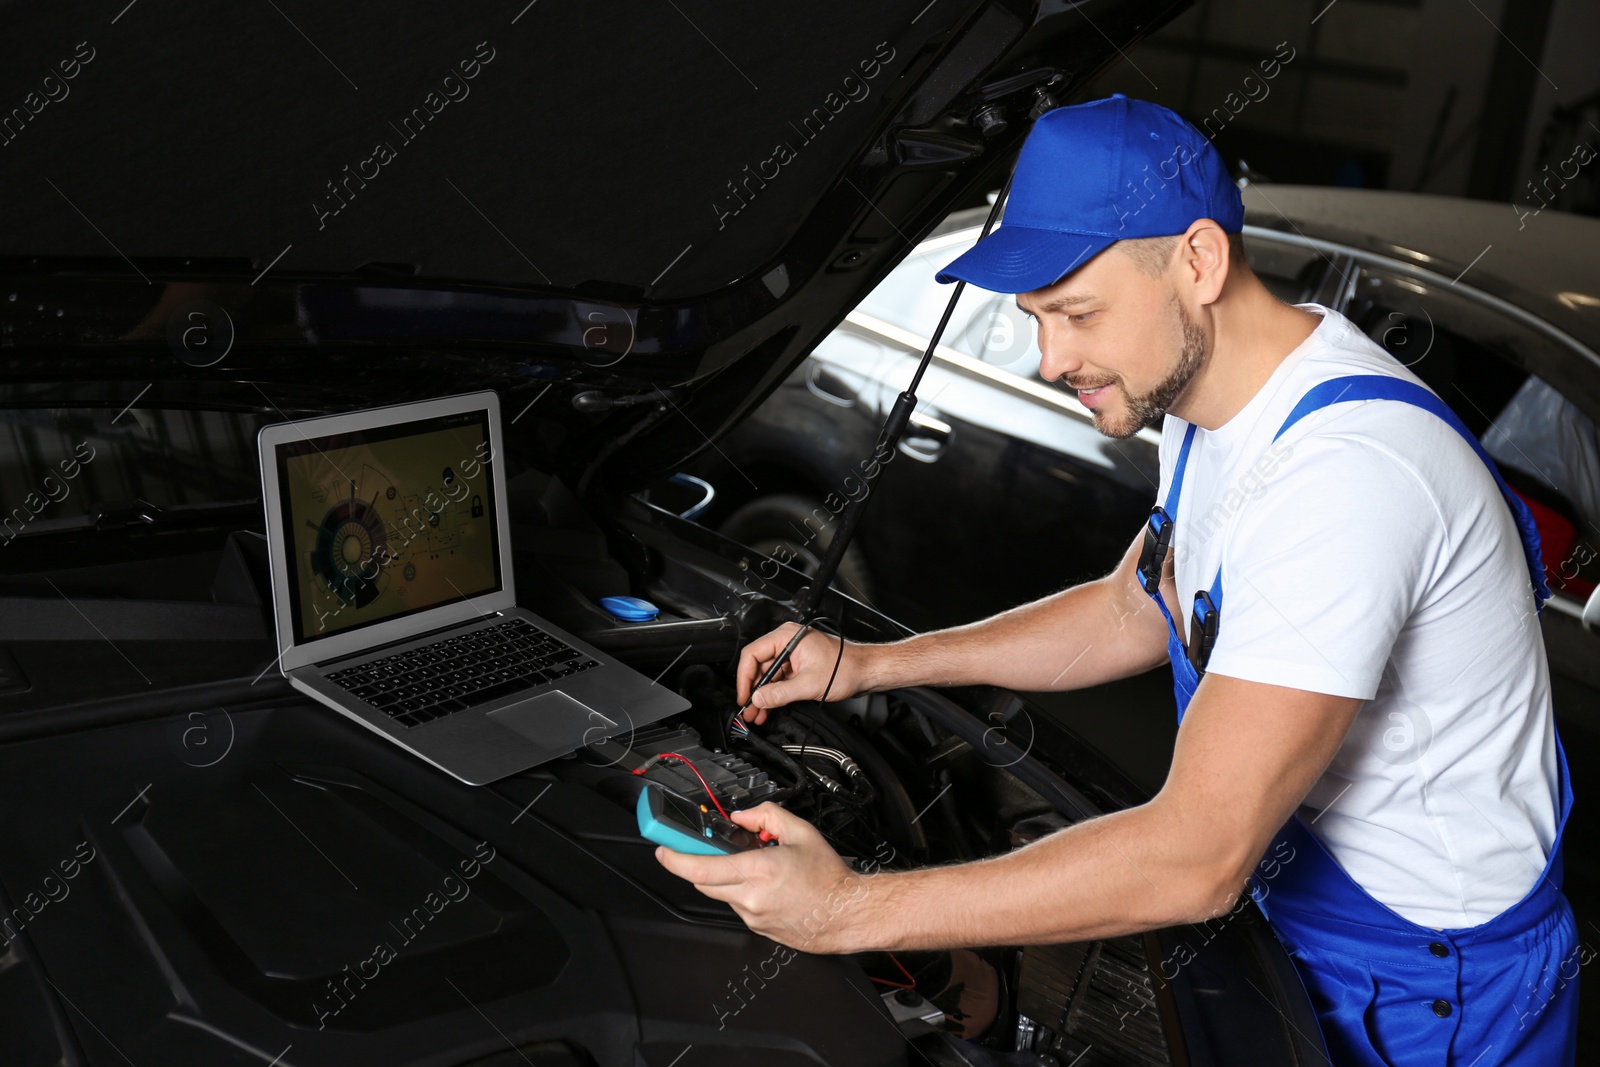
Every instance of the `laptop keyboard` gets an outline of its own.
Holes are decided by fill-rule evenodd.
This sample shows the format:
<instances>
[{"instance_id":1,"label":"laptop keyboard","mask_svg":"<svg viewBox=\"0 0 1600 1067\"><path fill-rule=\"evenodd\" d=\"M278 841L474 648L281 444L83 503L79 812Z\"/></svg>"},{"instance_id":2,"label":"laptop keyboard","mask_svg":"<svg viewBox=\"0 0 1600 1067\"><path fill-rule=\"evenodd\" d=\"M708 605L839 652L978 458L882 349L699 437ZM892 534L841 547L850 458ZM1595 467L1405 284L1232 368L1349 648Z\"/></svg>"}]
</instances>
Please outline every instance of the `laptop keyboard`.
<instances>
[{"instance_id":1,"label":"laptop keyboard","mask_svg":"<svg viewBox=\"0 0 1600 1067\"><path fill-rule=\"evenodd\" d=\"M498 624L331 673L324 676L358 698L386 713L397 723L411 728L491 701L505 695L545 684L601 665L597 661L519 617Z\"/></svg>"}]
</instances>

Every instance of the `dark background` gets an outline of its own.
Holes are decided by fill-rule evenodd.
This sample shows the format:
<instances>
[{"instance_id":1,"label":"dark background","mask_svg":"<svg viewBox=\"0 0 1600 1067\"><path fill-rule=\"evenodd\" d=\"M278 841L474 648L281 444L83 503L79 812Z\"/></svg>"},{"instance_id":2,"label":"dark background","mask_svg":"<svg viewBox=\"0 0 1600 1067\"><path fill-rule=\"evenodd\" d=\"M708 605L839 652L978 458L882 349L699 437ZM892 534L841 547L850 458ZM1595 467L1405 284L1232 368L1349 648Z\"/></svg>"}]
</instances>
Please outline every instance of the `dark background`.
<instances>
[{"instance_id":1,"label":"dark background","mask_svg":"<svg viewBox=\"0 0 1600 1067\"><path fill-rule=\"evenodd\" d=\"M1590 214L1600 214L1595 164L1581 168L1575 180L1537 185L1582 142L1600 151L1600 3L1587 0L1199 0L1187 12L1143 41L1094 86L1093 97L1117 92L1167 105L1209 133L1230 165L1278 182L1366 187L1468 197ZM1272 58L1282 42L1293 57L1267 82L1258 63Z\"/></svg>"}]
</instances>

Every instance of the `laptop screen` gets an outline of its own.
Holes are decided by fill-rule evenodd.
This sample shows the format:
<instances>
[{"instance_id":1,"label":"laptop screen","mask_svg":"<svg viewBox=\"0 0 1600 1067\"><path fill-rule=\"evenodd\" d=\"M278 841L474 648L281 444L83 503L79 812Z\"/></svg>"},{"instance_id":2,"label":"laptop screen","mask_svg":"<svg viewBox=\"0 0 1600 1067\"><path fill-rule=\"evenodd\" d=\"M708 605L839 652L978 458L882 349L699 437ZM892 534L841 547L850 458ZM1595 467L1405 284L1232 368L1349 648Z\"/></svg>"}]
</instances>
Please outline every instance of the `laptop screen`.
<instances>
[{"instance_id":1,"label":"laptop screen","mask_svg":"<svg viewBox=\"0 0 1600 1067\"><path fill-rule=\"evenodd\" d=\"M502 583L487 410L476 410L363 430L287 441L275 446L295 644L302 644L499 590Z\"/></svg>"}]
</instances>

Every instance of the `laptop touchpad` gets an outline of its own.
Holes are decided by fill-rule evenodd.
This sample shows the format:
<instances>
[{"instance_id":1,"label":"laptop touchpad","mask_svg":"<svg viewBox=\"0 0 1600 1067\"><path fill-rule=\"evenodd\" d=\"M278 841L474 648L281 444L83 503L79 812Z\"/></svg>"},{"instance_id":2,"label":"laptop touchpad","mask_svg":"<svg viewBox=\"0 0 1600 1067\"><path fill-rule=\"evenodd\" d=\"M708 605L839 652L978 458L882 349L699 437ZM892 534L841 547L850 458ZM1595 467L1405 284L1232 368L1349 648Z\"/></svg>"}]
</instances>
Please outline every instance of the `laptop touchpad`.
<instances>
[{"instance_id":1,"label":"laptop touchpad","mask_svg":"<svg viewBox=\"0 0 1600 1067\"><path fill-rule=\"evenodd\" d=\"M584 732L592 725L604 726L607 722L581 702L559 690L553 690L514 705L487 713L487 719L541 745L580 743Z\"/></svg>"}]
</instances>

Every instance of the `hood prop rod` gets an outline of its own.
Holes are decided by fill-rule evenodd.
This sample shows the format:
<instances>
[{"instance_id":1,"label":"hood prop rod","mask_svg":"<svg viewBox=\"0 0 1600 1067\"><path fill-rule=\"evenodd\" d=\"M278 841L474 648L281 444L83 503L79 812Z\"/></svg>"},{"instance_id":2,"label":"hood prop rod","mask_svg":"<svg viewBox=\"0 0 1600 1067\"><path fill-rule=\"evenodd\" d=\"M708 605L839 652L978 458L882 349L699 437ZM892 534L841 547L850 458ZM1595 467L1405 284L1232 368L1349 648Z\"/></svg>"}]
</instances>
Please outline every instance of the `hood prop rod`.
<instances>
[{"instance_id":1,"label":"hood prop rod","mask_svg":"<svg viewBox=\"0 0 1600 1067\"><path fill-rule=\"evenodd\" d=\"M966 281L959 279L909 385L898 397L882 425L870 462L862 472L865 491L858 496L849 497L826 553L810 583L797 598L797 606L805 631L815 622L823 598L835 577L844 553L858 526L864 509L887 462L898 445L915 407L917 389L966 285ZM982 230L980 241L990 234L1006 201L1014 169L993 204ZM798 642L791 641L761 679L761 684L776 675Z\"/></svg>"}]
</instances>

